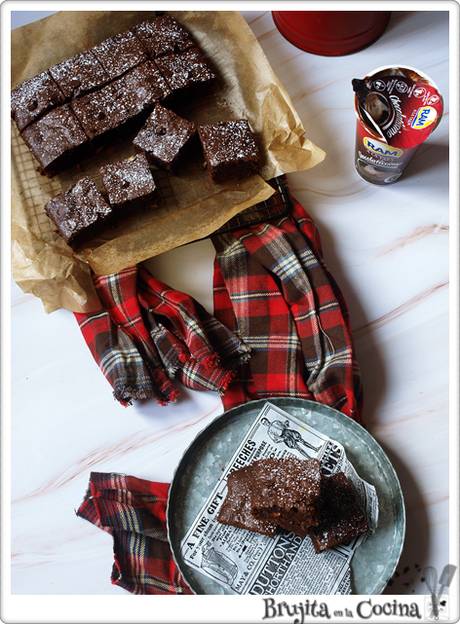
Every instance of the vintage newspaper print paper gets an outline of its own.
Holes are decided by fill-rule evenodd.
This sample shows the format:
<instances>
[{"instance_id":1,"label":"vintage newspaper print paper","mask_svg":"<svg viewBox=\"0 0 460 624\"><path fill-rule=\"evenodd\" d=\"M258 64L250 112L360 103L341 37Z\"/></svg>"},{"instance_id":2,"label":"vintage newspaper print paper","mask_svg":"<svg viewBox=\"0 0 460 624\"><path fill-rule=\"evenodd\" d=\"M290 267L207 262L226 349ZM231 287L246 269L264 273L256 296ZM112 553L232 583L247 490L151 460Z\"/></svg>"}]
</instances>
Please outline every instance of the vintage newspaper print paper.
<instances>
[{"instance_id":1,"label":"vintage newspaper print paper","mask_svg":"<svg viewBox=\"0 0 460 624\"><path fill-rule=\"evenodd\" d=\"M375 488L360 478L346 456L344 448L337 442L277 407L267 402L242 441L212 492L181 543L181 554L186 564L216 581L230 593L257 595L316 595L351 594L350 571L350 562L355 551L366 538L366 533L348 543L341 544L317 556L309 537L303 539L290 532L283 531L273 538L249 531L218 523L216 519L221 505L226 495L226 479L232 471L266 457L296 457L301 458L316 457L320 460L322 472L327 476L336 472L343 471L354 488L359 503L369 521L371 534L375 530L378 520L378 500Z\"/></svg>"},{"instance_id":2,"label":"vintage newspaper print paper","mask_svg":"<svg viewBox=\"0 0 460 624\"><path fill-rule=\"evenodd\" d=\"M267 199L274 191L265 181L282 174L311 168L323 160L326 154L305 137L305 130L285 90L271 68L257 40L240 13L232 11L181 11L173 13L188 29L219 75L219 85L215 94L207 96L177 112L198 123L243 117L248 119L261 145L265 160L261 174L236 183L213 186L207 178L201 158L197 157L181 176L167 176L159 172L157 180L164 197L163 204L108 230L76 255L61 241L44 211L44 205L59 192L66 190L84 175L90 175L103 191L98 167L133 155L132 136L120 141L50 180L36 173L37 164L18 134L15 125L11 125L12 163L12 263L13 277L22 289L41 298L47 312L61 307L74 311L91 311L100 308L91 280L91 271L101 274L110 274L181 245L208 236L241 210ZM152 11L63 11L32 24L16 29L12 33L11 87L15 86L55 64L74 55L156 14Z\"/></svg>"}]
</instances>

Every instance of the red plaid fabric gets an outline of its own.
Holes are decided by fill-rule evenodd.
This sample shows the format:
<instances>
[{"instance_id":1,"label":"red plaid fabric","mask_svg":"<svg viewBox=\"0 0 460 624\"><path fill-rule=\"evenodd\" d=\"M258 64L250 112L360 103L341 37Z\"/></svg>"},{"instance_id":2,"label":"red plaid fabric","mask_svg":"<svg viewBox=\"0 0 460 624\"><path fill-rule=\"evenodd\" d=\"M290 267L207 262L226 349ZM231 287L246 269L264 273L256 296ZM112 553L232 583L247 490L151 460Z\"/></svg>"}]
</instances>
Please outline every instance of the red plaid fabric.
<instances>
[{"instance_id":1,"label":"red plaid fabric","mask_svg":"<svg viewBox=\"0 0 460 624\"><path fill-rule=\"evenodd\" d=\"M201 304L184 293L170 288L165 284L153 278L143 267L139 267L139 298L149 315L150 332L165 367L172 374L176 373L178 379L186 386L195 389L208 389L223 393L235 374L236 368L250 357L249 350L232 332L213 316L209 314ZM171 356L171 345L176 349L177 357Z\"/></svg>"},{"instance_id":2,"label":"red plaid fabric","mask_svg":"<svg viewBox=\"0 0 460 624\"><path fill-rule=\"evenodd\" d=\"M296 201L290 215L267 224L254 225L228 235L214 236L213 241L217 252L214 269L214 317L210 316L196 301L156 280L142 267L131 268L116 275L95 278L95 285L105 307L94 315L76 315L85 338L96 360L113 387L115 397L124 402L155 395L164 404L178 395L170 380L176 377L191 387L218 390L226 410L250 400L280 396L308 398L330 406L361 422L362 404L361 378L355 355L347 305L338 286L326 267L322 254L321 241L313 220ZM166 536L165 514L168 485L115 474L92 473L87 493L77 513L113 536L115 561L111 581L135 594L192 594L175 565Z\"/></svg>"},{"instance_id":3,"label":"red plaid fabric","mask_svg":"<svg viewBox=\"0 0 460 624\"><path fill-rule=\"evenodd\" d=\"M251 349L251 359L232 381L222 399L226 410L250 400L274 397L296 397L310 399L337 409L362 423L362 388L359 368L355 355L348 309L340 290L324 262L319 234L312 219L298 203L294 201L290 215L269 223L253 225L232 233L212 237L217 252L214 269L214 315Z\"/></svg>"},{"instance_id":4,"label":"red plaid fabric","mask_svg":"<svg viewBox=\"0 0 460 624\"><path fill-rule=\"evenodd\" d=\"M179 391L171 382L176 378L188 387L199 390L211 390L222 394L238 368L249 356L249 349L226 327L191 297L173 289L153 277L143 266L139 265L109 276L94 276L93 281L103 307L99 312L87 314L74 313L84 338L96 362L112 386L114 397L125 406L137 399L156 398L163 406L177 399Z\"/></svg>"},{"instance_id":5,"label":"red plaid fabric","mask_svg":"<svg viewBox=\"0 0 460 624\"><path fill-rule=\"evenodd\" d=\"M166 533L166 508L169 485L113 473L102 473L92 472L84 499L76 513L113 537L114 562L110 581L134 594L163 594L184 595L193 593L185 582L172 557Z\"/></svg>"}]
</instances>

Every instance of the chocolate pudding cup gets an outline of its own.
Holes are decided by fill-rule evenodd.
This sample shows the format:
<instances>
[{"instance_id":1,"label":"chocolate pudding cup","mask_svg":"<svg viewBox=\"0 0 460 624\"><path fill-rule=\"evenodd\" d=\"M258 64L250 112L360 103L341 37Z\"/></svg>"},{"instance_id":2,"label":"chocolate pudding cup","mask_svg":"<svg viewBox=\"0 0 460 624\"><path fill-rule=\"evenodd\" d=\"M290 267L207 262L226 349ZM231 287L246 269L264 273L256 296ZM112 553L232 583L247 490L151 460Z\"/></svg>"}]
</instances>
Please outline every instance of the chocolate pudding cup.
<instances>
[{"instance_id":1,"label":"chocolate pudding cup","mask_svg":"<svg viewBox=\"0 0 460 624\"><path fill-rule=\"evenodd\" d=\"M357 121L355 153L355 168L359 175L367 182L378 185L389 185L400 179L406 167L420 147L438 126L442 117L443 107L442 97L436 84L420 70L405 66L376 68L363 79L353 81L355 91L354 104Z\"/></svg>"}]
</instances>

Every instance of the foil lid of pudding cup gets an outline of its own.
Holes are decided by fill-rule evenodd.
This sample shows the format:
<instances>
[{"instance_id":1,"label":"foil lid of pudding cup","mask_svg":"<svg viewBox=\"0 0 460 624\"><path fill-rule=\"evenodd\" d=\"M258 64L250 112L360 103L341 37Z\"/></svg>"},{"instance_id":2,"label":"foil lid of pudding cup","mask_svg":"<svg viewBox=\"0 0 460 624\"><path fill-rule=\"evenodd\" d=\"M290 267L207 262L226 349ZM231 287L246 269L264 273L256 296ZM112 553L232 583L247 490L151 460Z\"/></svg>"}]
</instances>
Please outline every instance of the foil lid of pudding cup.
<instances>
[{"instance_id":1,"label":"foil lid of pudding cup","mask_svg":"<svg viewBox=\"0 0 460 624\"><path fill-rule=\"evenodd\" d=\"M443 102L442 97L437 87L428 77L418 70L405 67L392 67L377 69L363 79L353 79L352 84L356 99L359 112L366 123L373 129L383 136L387 143L393 147L405 149L414 147L423 143L439 123L443 112Z\"/></svg>"}]
</instances>

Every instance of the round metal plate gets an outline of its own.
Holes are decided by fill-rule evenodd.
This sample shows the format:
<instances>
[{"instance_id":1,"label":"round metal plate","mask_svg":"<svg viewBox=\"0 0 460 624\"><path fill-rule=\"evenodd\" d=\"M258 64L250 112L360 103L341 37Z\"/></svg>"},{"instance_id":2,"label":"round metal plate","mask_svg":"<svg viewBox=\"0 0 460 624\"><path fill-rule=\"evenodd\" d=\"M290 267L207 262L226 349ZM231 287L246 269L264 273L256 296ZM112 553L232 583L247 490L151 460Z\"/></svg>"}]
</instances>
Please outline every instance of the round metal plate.
<instances>
[{"instance_id":1,"label":"round metal plate","mask_svg":"<svg viewBox=\"0 0 460 624\"><path fill-rule=\"evenodd\" d=\"M376 487L379 503L379 518L377 530L356 550L351 563L352 592L361 595L376 595L382 592L394 572L402 550L405 533L405 510L403 497L398 478L388 458L376 440L361 426L345 415L329 407L303 399L279 398L268 401L283 410L340 443L345 449L348 458L362 478ZM170 487L167 512L168 535L174 559L186 582L196 594L221 594L226 593L221 585L190 568L183 560L180 553L181 541L205 502L242 439L267 401L257 400L232 409L218 417L200 432L185 452L176 470Z\"/></svg>"}]
</instances>

